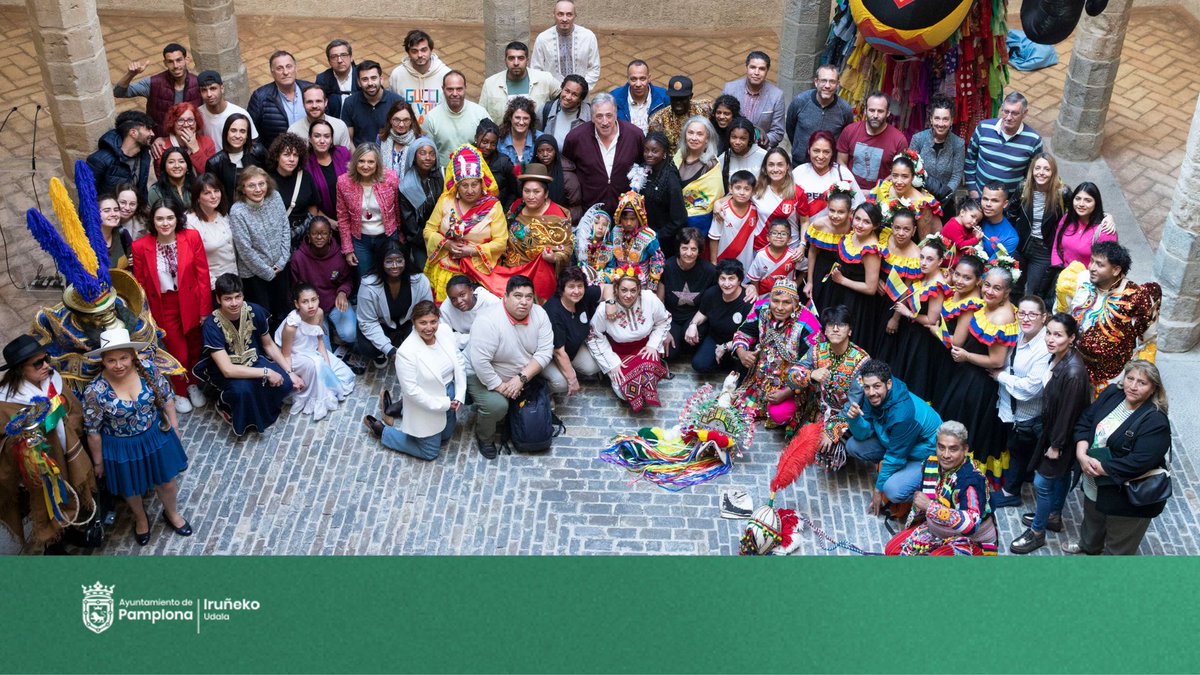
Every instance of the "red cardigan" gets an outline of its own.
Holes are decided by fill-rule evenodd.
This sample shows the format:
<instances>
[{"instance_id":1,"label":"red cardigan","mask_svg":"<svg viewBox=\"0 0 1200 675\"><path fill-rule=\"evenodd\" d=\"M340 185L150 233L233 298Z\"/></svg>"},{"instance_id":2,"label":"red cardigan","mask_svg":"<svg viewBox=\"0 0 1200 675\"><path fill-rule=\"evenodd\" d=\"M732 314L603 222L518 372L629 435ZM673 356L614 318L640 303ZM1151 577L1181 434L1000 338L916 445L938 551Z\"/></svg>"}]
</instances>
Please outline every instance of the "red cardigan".
<instances>
[{"instance_id":1,"label":"red cardigan","mask_svg":"<svg viewBox=\"0 0 1200 675\"><path fill-rule=\"evenodd\" d=\"M176 235L178 263L177 289L184 332L188 333L199 329L203 319L212 313L209 267L202 240L195 230L179 230ZM145 292L152 316L161 318L162 296L158 280L156 236L146 235L133 242L132 251L132 263L134 276ZM165 331L169 328L160 325Z\"/></svg>"},{"instance_id":2,"label":"red cardigan","mask_svg":"<svg viewBox=\"0 0 1200 675\"><path fill-rule=\"evenodd\" d=\"M337 203L336 207L338 228L340 233L342 254L347 254L353 252L352 239L361 239L363 186L352 179L351 172L355 171L355 167L350 166L348 172L338 177L336 188ZM399 226L398 190L399 184L398 175L392 171L386 171L383 180L373 185L373 190L381 212L385 235L389 237L396 233Z\"/></svg>"}]
</instances>

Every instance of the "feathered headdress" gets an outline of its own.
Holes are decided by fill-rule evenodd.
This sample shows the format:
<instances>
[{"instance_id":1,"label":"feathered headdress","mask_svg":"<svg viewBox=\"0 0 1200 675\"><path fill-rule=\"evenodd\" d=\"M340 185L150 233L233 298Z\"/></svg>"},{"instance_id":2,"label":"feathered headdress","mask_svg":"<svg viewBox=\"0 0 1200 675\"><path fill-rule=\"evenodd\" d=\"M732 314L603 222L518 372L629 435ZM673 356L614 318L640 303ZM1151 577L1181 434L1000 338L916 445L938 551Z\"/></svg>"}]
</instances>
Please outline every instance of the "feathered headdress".
<instances>
[{"instance_id":1,"label":"feathered headdress","mask_svg":"<svg viewBox=\"0 0 1200 675\"><path fill-rule=\"evenodd\" d=\"M636 192L641 193L644 187L650 172L649 168L635 163L630 169L627 175L631 190Z\"/></svg>"},{"instance_id":2,"label":"feathered headdress","mask_svg":"<svg viewBox=\"0 0 1200 675\"><path fill-rule=\"evenodd\" d=\"M65 186L59 178L52 178L50 182L51 203L62 228L61 235L43 214L35 209L29 209L26 214L27 227L39 244L54 260L70 286L86 303L98 303L110 292L112 284L109 274L107 247L104 243L93 174L84 160L75 163L75 177L79 202L78 208L72 203Z\"/></svg>"},{"instance_id":3,"label":"feathered headdress","mask_svg":"<svg viewBox=\"0 0 1200 675\"><path fill-rule=\"evenodd\" d=\"M790 540L799 522L794 512L774 509L775 494L794 483L805 470L815 462L823 430L820 423L811 423L801 428L780 456L775 473L770 484L770 495L768 503L755 509L741 540L739 550L742 555L766 555L786 540Z\"/></svg>"}]
</instances>

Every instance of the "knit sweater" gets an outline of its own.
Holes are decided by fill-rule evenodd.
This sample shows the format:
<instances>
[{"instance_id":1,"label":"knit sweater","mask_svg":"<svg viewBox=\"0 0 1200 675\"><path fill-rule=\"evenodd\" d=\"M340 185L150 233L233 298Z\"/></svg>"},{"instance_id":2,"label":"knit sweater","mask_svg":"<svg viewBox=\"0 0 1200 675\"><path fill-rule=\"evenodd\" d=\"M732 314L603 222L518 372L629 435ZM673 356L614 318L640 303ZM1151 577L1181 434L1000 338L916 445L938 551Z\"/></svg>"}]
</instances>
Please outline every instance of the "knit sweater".
<instances>
[{"instance_id":1,"label":"knit sweater","mask_svg":"<svg viewBox=\"0 0 1200 675\"><path fill-rule=\"evenodd\" d=\"M940 200L952 195L963 181L965 158L965 142L953 133L949 133L941 148L936 150L932 131L927 129L914 135L910 142L910 148L918 153L922 160L927 176L926 189Z\"/></svg>"},{"instance_id":2,"label":"knit sweater","mask_svg":"<svg viewBox=\"0 0 1200 675\"><path fill-rule=\"evenodd\" d=\"M990 182L998 181L1005 185L1011 195L1024 178L1033 155L1043 150L1042 140L1039 133L1024 124L1013 137L1006 139L1000 130L1001 120L993 118L979 123L971 137L966 151L965 164L965 179L968 190L979 191Z\"/></svg>"},{"instance_id":3,"label":"knit sweater","mask_svg":"<svg viewBox=\"0 0 1200 675\"><path fill-rule=\"evenodd\" d=\"M285 206L277 191L273 191L258 206L246 201L238 201L231 208L228 218L236 252L239 274L243 278L257 277L264 280L272 280L276 273L273 268L283 270L289 261L291 232Z\"/></svg>"},{"instance_id":4,"label":"knit sweater","mask_svg":"<svg viewBox=\"0 0 1200 675\"><path fill-rule=\"evenodd\" d=\"M541 306L533 305L526 324L514 325L506 311L502 301L481 311L473 327L468 348L468 356L480 381L490 390L494 390L507 380L515 376L532 361L536 361L540 369L550 362L553 350L553 329L548 316Z\"/></svg>"}]
</instances>

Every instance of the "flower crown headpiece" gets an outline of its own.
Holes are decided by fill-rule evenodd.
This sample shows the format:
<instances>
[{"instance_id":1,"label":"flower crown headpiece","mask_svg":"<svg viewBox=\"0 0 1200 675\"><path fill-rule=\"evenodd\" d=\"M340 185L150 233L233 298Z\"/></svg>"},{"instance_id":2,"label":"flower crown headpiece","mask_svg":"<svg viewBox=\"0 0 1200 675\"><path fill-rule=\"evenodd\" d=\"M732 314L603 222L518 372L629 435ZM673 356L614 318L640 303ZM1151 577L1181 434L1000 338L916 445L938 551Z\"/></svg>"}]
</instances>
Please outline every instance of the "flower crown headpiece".
<instances>
[{"instance_id":1,"label":"flower crown headpiece","mask_svg":"<svg viewBox=\"0 0 1200 675\"><path fill-rule=\"evenodd\" d=\"M823 195L823 200L828 201L834 196L840 194L848 196L852 202L857 195L856 186L849 181L844 180L836 182L829 187Z\"/></svg>"},{"instance_id":2,"label":"flower crown headpiece","mask_svg":"<svg viewBox=\"0 0 1200 675\"><path fill-rule=\"evenodd\" d=\"M906 158L913 162L915 167L912 185L919 189L923 189L926 181L927 175L924 168L922 159L918 153L910 148L907 148L893 157L893 162L902 157Z\"/></svg>"},{"instance_id":3,"label":"flower crown headpiece","mask_svg":"<svg viewBox=\"0 0 1200 675\"><path fill-rule=\"evenodd\" d=\"M986 263L985 270L998 269L1003 269L1008 271L1011 275L1014 282L1020 279L1021 271L1018 261L1009 254L1003 246L996 241L997 251L994 257Z\"/></svg>"}]
</instances>

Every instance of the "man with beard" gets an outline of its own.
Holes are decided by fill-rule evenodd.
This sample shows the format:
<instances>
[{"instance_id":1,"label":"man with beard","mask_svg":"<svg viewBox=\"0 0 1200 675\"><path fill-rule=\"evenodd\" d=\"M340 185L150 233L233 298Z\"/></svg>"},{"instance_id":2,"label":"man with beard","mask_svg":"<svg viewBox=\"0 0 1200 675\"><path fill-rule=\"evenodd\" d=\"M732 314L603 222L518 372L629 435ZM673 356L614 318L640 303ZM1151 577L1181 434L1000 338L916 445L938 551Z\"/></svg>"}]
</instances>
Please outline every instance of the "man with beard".
<instances>
[{"instance_id":1,"label":"man with beard","mask_svg":"<svg viewBox=\"0 0 1200 675\"><path fill-rule=\"evenodd\" d=\"M559 80L548 72L529 67L528 57L529 49L525 43L514 41L506 45L505 58L506 69L489 77L484 81L479 101L493 121L502 120L510 100L519 96L527 98L534 102L536 110L540 110L545 104L559 96Z\"/></svg>"},{"instance_id":2,"label":"man with beard","mask_svg":"<svg viewBox=\"0 0 1200 675\"><path fill-rule=\"evenodd\" d=\"M353 94L343 102L341 115L355 144L378 141L380 128L388 124L387 112L393 104L401 100L400 96L384 88L380 63L370 60L365 60L358 65L358 77L359 91Z\"/></svg>"},{"instance_id":3,"label":"man with beard","mask_svg":"<svg viewBox=\"0 0 1200 675\"><path fill-rule=\"evenodd\" d=\"M199 108L201 101L197 76L188 71L187 49L176 43L170 43L164 47L162 54L165 71L132 83L133 78L142 73L150 61L137 61L130 63L126 72L113 88L113 95L117 98L146 97L146 112L154 121L156 134L162 135L162 124L168 111L176 104L187 102Z\"/></svg>"},{"instance_id":4,"label":"man with beard","mask_svg":"<svg viewBox=\"0 0 1200 675\"><path fill-rule=\"evenodd\" d=\"M390 90L410 103L417 117L417 123L424 127L427 114L443 102L441 85L445 77L452 69L434 53L434 43L432 37L420 30L412 30L405 36L404 45L407 56L390 74Z\"/></svg>"},{"instance_id":5,"label":"man with beard","mask_svg":"<svg viewBox=\"0 0 1200 675\"><path fill-rule=\"evenodd\" d=\"M816 69L812 90L801 92L794 97L786 111L785 127L792 150L791 156L793 167L797 167L809 161L807 154L809 142L813 133L820 130L828 131L833 135L835 143L844 129L854 122L853 110L849 103L839 97L840 75L837 67L831 64L823 64Z\"/></svg>"},{"instance_id":6,"label":"man with beard","mask_svg":"<svg viewBox=\"0 0 1200 675\"><path fill-rule=\"evenodd\" d=\"M886 94L877 91L868 97L863 121L853 123L845 127L837 141L838 163L851 168L861 190L869 190L877 185L880 180L890 176L893 158L908 147L908 140L901 131L889 123L890 101ZM807 140L803 140L802 144L807 145Z\"/></svg>"}]
</instances>

